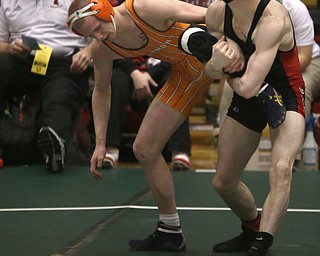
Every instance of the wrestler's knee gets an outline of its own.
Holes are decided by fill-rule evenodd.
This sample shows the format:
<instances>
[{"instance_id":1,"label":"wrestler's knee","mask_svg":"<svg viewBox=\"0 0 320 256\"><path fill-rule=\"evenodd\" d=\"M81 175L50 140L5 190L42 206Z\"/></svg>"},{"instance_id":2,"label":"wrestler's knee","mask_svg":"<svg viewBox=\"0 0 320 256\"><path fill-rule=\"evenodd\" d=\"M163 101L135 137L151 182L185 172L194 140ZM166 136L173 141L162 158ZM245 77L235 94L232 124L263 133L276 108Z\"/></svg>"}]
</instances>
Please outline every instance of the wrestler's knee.
<instances>
[{"instance_id":1,"label":"wrestler's knee","mask_svg":"<svg viewBox=\"0 0 320 256\"><path fill-rule=\"evenodd\" d=\"M133 152L135 156L139 162L144 161L142 160L146 158L146 148L144 144L140 141L136 139L133 144Z\"/></svg>"},{"instance_id":2,"label":"wrestler's knee","mask_svg":"<svg viewBox=\"0 0 320 256\"><path fill-rule=\"evenodd\" d=\"M227 194L231 193L236 189L239 182L231 177L219 175L217 173L212 180L212 184L215 190L220 194Z\"/></svg>"},{"instance_id":3,"label":"wrestler's knee","mask_svg":"<svg viewBox=\"0 0 320 256\"><path fill-rule=\"evenodd\" d=\"M148 161L153 161L153 159L162 151L157 150L156 146L145 141L138 138L137 137L133 145L133 151L135 156L140 163L144 163Z\"/></svg>"},{"instance_id":4,"label":"wrestler's knee","mask_svg":"<svg viewBox=\"0 0 320 256\"><path fill-rule=\"evenodd\" d=\"M270 183L271 187L275 187L273 186L279 187L286 186L290 186L292 175L292 166L291 166L289 161L284 159L280 159L280 160L276 162L275 166L270 170L270 178L271 176Z\"/></svg>"}]
</instances>

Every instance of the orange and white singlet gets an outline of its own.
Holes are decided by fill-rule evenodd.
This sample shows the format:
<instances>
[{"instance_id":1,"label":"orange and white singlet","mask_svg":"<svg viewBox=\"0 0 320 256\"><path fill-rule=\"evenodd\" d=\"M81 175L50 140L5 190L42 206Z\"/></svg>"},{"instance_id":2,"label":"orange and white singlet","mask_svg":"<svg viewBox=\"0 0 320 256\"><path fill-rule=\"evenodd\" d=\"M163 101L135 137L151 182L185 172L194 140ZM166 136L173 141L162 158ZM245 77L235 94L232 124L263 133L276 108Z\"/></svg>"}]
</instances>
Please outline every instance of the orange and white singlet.
<instances>
[{"instance_id":1,"label":"orange and white singlet","mask_svg":"<svg viewBox=\"0 0 320 256\"><path fill-rule=\"evenodd\" d=\"M194 56L188 55L178 48L178 39L180 35L189 25L189 24L175 22L167 31L160 31L150 26L139 17L134 10L133 5L133 0L126 0L126 5L127 11L136 25L139 27L146 36L148 41L148 44L138 49L127 49L111 42L106 42L106 45L112 50L124 58L130 58L140 56L148 56L162 60L171 63L171 73L166 83L159 92L156 97L166 104L182 114L188 116L194 106L201 96L206 90L213 80L203 71L203 64L197 60Z\"/></svg>"}]
</instances>

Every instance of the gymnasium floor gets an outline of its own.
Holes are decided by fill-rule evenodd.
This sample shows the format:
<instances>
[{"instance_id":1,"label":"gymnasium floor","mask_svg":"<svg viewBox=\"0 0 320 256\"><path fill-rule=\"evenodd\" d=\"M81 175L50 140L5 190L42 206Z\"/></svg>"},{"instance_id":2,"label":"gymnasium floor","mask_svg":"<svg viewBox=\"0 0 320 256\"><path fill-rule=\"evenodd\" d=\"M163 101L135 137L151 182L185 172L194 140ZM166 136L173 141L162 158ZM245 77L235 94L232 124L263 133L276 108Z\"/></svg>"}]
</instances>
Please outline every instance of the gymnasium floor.
<instances>
[{"instance_id":1,"label":"gymnasium floor","mask_svg":"<svg viewBox=\"0 0 320 256\"><path fill-rule=\"evenodd\" d=\"M122 168L104 171L104 179L96 182L90 175L87 167L68 166L62 174L48 174L41 165L30 167L6 167L0 170L0 256L49 256L68 255L91 256L142 256L175 255L175 253L137 252L128 250L127 243L132 238L144 238L155 230L158 215L147 186L143 171L139 168ZM240 222L229 210L211 187L211 179L214 173L189 171L191 172L173 172L176 189L176 199L185 236L187 240L187 251L178 255L192 256L223 255L246 255L246 253L230 254L219 254L211 252L213 244L232 237L240 232ZM320 172L295 172L293 176L292 195L288 213L277 235L269 256L320 256ZM268 190L268 177L266 172L247 171L243 178L255 194L258 207L261 207Z\"/></svg>"}]
</instances>

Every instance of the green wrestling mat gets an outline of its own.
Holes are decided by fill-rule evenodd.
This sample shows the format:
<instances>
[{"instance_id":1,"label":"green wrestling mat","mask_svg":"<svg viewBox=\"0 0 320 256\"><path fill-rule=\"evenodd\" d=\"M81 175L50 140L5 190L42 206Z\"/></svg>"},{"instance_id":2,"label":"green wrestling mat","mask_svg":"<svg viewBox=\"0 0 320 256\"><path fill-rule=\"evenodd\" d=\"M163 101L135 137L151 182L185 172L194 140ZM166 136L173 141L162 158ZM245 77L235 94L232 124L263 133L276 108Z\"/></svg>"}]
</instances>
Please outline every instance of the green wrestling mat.
<instances>
[{"instance_id":1,"label":"green wrestling mat","mask_svg":"<svg viewBox=\"0 0 320 256\"><path fill-rule=\"evenodd\" d=\"M121 168L103 171L104 177L102 181L97 181L91 177L88 168L83 167L67 166L64 172L57 174L50 174L41 166L31 166L27 167L6 167L0 170L0 256L49 256L56 255L103 256L127 256L134 255L141 256L176 255L176 253L160 252L138 252L128 250L128 241L132 239L144 238L155 230L158 216L154 202L148 188L143 171L138 168ZM176 198L184 234L187 240L187 251L181 254L186 256L239 255L246 255L246 253L226 254L212 253L212 245L231 238L240 233L240 222L228 208L211 186L212 173L191 171L173 173L175 182ZM288 212L269 252L268 256L320 256L320 172L298 172L293 174L292 193ZM261 207L268 191L268 172L245 172L243 179L254 193L258 207Z\"/></svg>"}]
</instances>

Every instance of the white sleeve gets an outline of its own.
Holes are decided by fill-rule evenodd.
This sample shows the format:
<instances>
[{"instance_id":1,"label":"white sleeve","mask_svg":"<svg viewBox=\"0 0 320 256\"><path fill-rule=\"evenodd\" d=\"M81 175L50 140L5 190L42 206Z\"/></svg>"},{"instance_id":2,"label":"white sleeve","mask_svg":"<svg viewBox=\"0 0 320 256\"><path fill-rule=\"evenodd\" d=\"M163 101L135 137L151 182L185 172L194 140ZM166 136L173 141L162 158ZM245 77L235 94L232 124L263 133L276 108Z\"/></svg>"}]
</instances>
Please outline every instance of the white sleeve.
<instances>
[{"instance_id":1,"label":"white sleeve","mask_svg":"<svg viewBox=\"0 0 320 256\"><path fill-rule=\"evenodd\" d=\"M4 11L3 6L4 5L0 4L0 41L10 42L9 41L9 32L7 23L5 19L5 15Z\"/></svg>"},{"instance_id":2,"label":"white sleeve","mask_svg":"<svg viewBox=\"0 0 320 256\"><path fill-rule=\"evenodd\" d=\"M294 28L297 46L300 46L313 45L314 41L314 26L313 21L306 6L299 0L300 1L292 1L290 6L285 6L288 10L292 20Z\"/></svg>"}]
</instances>

